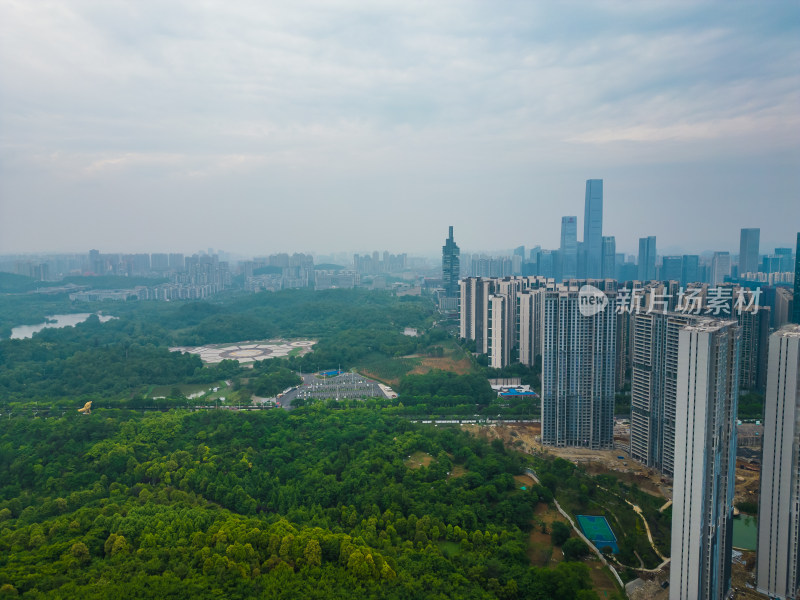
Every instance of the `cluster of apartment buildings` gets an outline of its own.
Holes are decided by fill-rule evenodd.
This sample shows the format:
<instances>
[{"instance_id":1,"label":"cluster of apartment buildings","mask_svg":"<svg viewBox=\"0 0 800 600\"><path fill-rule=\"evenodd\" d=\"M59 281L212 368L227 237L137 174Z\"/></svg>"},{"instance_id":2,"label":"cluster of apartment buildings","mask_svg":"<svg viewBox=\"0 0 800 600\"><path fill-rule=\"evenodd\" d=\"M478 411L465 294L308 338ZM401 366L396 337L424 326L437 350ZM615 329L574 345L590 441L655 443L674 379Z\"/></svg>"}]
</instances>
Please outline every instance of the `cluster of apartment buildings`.
<instances>
[{"instance_id":1,"label":"cluster of apartment buildings","mask_svg":"<svg viewBox=\"0 0 800 600\"><path fill-rule=\"evenodd\" d=\"M554 446L575 446L600 449L613 447L614 395L628 380L631 385L631 457L673 479L672 548L669 597L673 599L723 599L731 596L733 506L737 440L737 408L740 389L765 392L765 408L756 581L758 590L772 598L800 599L800 339L800 233L791 280L795 290L783 285L764 294L751 274L759 272L758 229L742 229L739 262L742 278L732 277L730 254L717 252L702 278L693 257L665 258L656 269L655 238L642 238L636 279L573 277L573 273L611 273L613 241L601 235L602 183L587 181L584 243L577 245L574 217L562 222L562 246L556 262L558 278L542 275L462 277L458 284L459 337L475 342L475 352L486 355L491 366L499 369L516 360L530 366L541 355L542 443ZM443 280L447 281L459 264L452 229L443 251ZM792 256L779 248L778 256Z\"/></svg>"}]
</instances>

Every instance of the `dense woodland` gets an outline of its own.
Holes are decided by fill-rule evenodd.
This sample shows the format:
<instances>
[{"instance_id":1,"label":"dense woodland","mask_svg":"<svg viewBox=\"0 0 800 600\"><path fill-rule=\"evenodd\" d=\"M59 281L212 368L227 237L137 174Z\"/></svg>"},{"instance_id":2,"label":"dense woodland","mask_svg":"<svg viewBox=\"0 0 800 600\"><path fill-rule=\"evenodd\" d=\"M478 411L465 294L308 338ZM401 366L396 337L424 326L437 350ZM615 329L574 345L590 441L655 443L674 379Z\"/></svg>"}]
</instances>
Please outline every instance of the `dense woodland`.
<instances>
[{"instance_id":1,"label":"dense woodland","mask_svg":"<svg viewBox=\"0 0 800 600\"><path fill-rule=\"evenodd\" d=\"M275 294L225 295L208 302L68 304L62 295L0 296L0 327L36 322L48 314L99 311L118 317L102 324L95 316L73 328L46 329L29 339L0 341L0 595L35 598L296 597L467 598L597 598L583 557L587 550L576 538L558 539L567 560L552 568L534 567L525 551L536 505L554 500L587 514L608 510L615 494L637 494L612 479L602 483L556 461L526 457L454 429L415 425L406 417L424 415L538 416L538 403L527 400L499 402L486 378L522 376L522 381L538 387L538 369L516 365L497 372L472 359L466 374L435 370L417 375L410 372L424 357L465 356L443 324L436 324L431 300L358 290L291 290ZM398 399L298 402L294 411L195 411L178 386L231 382L227 396L246 403L251 395L268 397L300 382L296 373L365 366L396 370ZM317 341L312 353L243 366L232 360L205 366L197 356L169 351L170 347L276 338L311 338ZM650 564L652 552L633 534L620 539L625 559L635 551ZM514 479L525 466L535 466L545 484L522 490ZM154 386L173 390L154 407L171 412L152 411ZM74 410L90 399L96 406L89 416ZM405 326L419 329L418 337L402 335Z\"/></svg>"},{"instance_id":2,"label":"dense woodland","mask_svg":"<svg viewBox=\"0 0 800 600\"><path fill-rule=\"evenodd\" d=\"M88 416L10 420L0 436L0 592L31 598L295 597L342 598L365 597L398 598L594 598L586 565L566 562L553 569L531 567L525 552L525 531L529 528L534 504L550 495L543 487L522 491L513 482L522 465L520 456L453 429L422 429L410 422L365 409L338 411L303 409L289 413L279 410L248 413L225 411L150 413L145 416L120 410L99 410ZM404 460L415 451L432 457L428 467L410 468ZM460 477L448 476L456 464L464 470Z\"/></svg>"}]
</instances>

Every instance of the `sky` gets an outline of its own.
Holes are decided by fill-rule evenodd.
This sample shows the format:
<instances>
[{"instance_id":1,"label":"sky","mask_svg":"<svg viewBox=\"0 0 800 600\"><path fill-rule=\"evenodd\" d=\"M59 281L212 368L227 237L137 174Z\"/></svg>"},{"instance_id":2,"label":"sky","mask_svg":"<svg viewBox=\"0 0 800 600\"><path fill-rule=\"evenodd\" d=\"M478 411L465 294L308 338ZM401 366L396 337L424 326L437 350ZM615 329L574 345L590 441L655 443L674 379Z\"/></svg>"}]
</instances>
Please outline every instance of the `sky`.
<instances>
[{"instance_id":1,"label":"sky","mask_svg":"<svg viewBox=\"0 0 800 600\"><path fill-rule=\"evenodd\" d=\"M451 225L462 251L490 251L526 246L558 247L561 215L577 215L582 238L585 179L604 179L604 235L616 235L618 251L636 253L638 237L656 235L659 253L738 250L740 227L761 227L761 251L795 243L800 216L800 2L523 2L298 0L293 2L229 1L3 0L0 4L0 252L191 252L208 246L244 255L290 252L384 251L437 255Z\"/></svg>"}]
</instances>

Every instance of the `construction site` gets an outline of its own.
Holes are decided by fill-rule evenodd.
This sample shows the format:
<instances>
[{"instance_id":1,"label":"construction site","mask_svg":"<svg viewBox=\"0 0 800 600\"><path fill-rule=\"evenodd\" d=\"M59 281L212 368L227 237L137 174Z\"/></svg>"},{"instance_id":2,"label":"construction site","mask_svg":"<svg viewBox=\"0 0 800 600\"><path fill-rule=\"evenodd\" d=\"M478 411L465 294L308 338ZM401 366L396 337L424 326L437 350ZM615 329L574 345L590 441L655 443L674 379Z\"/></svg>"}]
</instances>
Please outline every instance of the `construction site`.
<instances>
[{"instance_id":1,"label":"construction site","mask_svg":"<svg viewBox=\"0 0 800 600\"><path fill-rule=\"evenodd\" d=\"M506 446L528 454L546 455L563 458L580 466L592 475L608 473L614 475L627 484L636 486L643 491L664 498L665 508L672 501L672 481L658 472L631 459L628 451L630 440L630 426L626 420L619 420L614 424L614 450L596 450L580 448L555 448L541 444L541 423L535 422L521 423L499 423L484 425L462 425L463 429L488 440L501 439ZM735 493L735 503L758 503L763 426L759 424L739 424L737 428L737 451ZM751 600L766 598L754 590L755 553L753 549L739 548L734 551L732 566L732 585L735 591L735 597ZM657 572L641 572L639 577L625 586L628 597L634 600L668 600L670 589L662 587L669 579L669 564Z\"/></svg>"}]
</instances>

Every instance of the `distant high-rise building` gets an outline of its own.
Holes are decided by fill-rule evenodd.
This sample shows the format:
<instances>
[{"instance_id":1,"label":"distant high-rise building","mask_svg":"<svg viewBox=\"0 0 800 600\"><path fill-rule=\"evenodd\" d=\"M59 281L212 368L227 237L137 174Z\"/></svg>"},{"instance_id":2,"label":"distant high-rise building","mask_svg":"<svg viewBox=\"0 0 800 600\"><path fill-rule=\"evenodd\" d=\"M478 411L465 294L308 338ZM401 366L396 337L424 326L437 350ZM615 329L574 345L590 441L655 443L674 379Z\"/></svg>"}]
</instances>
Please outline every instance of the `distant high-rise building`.
<instances>
[{"instance_id":1,"label":"distant high-rise building","mask_svg":"<svg viewBox=\"0 0 800 600\"><path fill-rule=\"evenodd\" d=\"M182 272L185 267L184 255L181 253L169 253L169 268L174 271L178 272Z\"/></svg>"},{"instance_id":2,"label":"distant high-rise building","mask_svg":"<svg viewBox=\"0 0 800 600\"><path fill-rule=\"evenodd\" d=\"M699 266L699 255L683 255L682 260L681 278L680 280L683 285L700 281Z\"/></svg>"},{"instance_id":3,"label":"distant high-rise building","mask_svg":"<svg viewBox=\"0 0 800 600\"><path fill-rule=\"evenodd\" d=\"M682 275L682 256L665 256L662 261L661 274L660 279L663 281L681 281Z\"/></svg>"},{"instance_id":4,"label":"distant high-rise building","mask_svg":"<svg viewBox=\"0 0 800 600\"><path fill-rule=\"evenodd\" d=\"M542 443L554 446L578 446L592 448L611 448L613 444L613 420L615 381L616 294L606 294L607 306L592 316L584 316L581 310L581 295L578 288L559 287L554 291L543 291L543 360L542 383Z\"/></svg>"},{"instance_id":5,"label":"distant high-rise building","mask_svg":"<svg viewBox=\"0 0 800 600\"><path fill-rule=\"evenodd\" d=\"M617 279L616 267L617 259L615 236L602 236L601 269L601 277L604 279Z\"/></svg>"},{"instance_id":6,"label":"distant high-rise building","mask_svg":"<svg viewBox=\"0 0 800 600\"><path fill-rule=\"evenodd\" d=\"M739 329L735 321L708 320L684 327L679 333L677 372L676 428L671 548L670 600L723 600L729 597L731 589L732 528L736 449L736 427L738 392Z\"/></svg>"},{"instance_id":7,"label":"distant high-rise building","mask_svg":"<svg viewBox=\"0 0 800 600\"><path fill-rule=\"evenodd\" d=\"M460 273L460 253L459 248L455 242L453 236L453 226L449 226L449 235L442 249L442 268L443 286L446 298L457 298L459 293L458 281ZM373 261L377 262L377 257L373 257Z\"/></svg>"},{"instance_id":8,"label":"distant high-rise building","mask_svg":"<svg viewBox=\"0 0 800 600\"><path fill-rule=\"evenodd\" d=\"M713 256L711 268L711 275L709 283L712 285L723 283L726 277L730 277L731 273L731 258L729 252L725 251L726 252L715 252Z\"/></svg>"},{"instance_id":9,"label":"distant high-rise building","mask_svg":"<svg viewBox=\"0 0 800 600\"><path fill-rule=\"evenodd\" d=\"M638 272L638 279L641 281L648 281L656 279L656 236L650 236L648 237L639 239Z\"/></svg>"},{"instance_id":10,"label":"distant high-rise building","mask_svg":"<svg viewBox=\"0 0 800 600\"><path fill-rule=\"evenodd\" d=\"M586 183L584 223L584 235L583 240L586 265L586 278L595 278L605 277L602 273L602 231L603 209L603 179L588 179Z\"/></svg>"},{"instance_id":11,"label":"distant high-rise building","mask_svg":"<svg viewBox=\"0 0 800 600\"><path fill-rule=\"evenodd\" d=\"M795 259L794 290L793 310L792 317L792 322L796 324L800 324L800 232L797 233L797 245Z\"/></svg>"},{"instance_id":12,"label":"distant high-rise building","mask_svg":"<svg viewBox=\"0 0 800 600\"><path fill-rule=\"evenodd\" d=\"M757 590L771 598L797 600L800 586L800 325L790 325L770 335L769 344L768 374L765 401L764 430L759 505L756 583Z\"/></svg>"},{"instance_id":13,"label":"distant high-rise building","mask_svg":"<svg viewBox=\"0 0 800 600\"><path fill-rule=\"evenodd\" d=\"M560 260L560 272L561 280L577 278L578 258L577 225L577 216L562 216L561 231Z\"/></svg>"},{"instance_id":14,"label":"distant high-rise building","mask_svg":"<svg viewBox=\"0 0 800 600\"><path fill-rule=\"evenodd\" d=\"M760 228L742 228L740 234L739 267L739 275L746 273L754 273L758 271L759 265L759 252Z\"/></svg>"}]
</instances>

